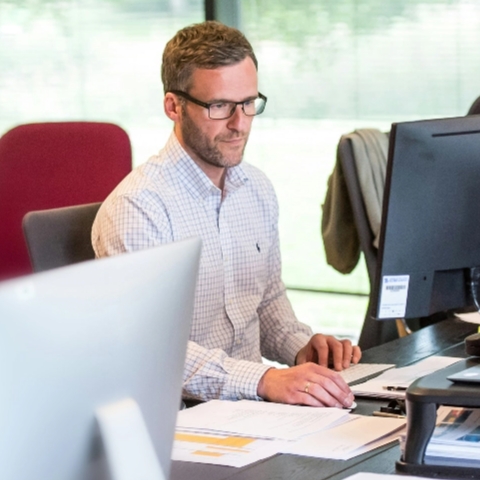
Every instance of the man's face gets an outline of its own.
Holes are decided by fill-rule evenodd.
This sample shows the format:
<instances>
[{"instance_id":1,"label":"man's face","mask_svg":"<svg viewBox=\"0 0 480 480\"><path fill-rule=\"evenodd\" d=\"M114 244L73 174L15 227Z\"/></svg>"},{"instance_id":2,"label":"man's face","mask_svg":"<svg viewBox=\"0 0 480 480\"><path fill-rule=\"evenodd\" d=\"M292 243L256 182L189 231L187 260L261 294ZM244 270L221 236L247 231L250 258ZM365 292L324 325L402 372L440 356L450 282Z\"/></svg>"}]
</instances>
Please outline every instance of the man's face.
<instances>
[{"instance_id":1,"label":"man's face","mask_svg":"<svg viewBox=\"0 0 480 480\"><path fill-rule=\"evenodd\" d=\"M253 117L249 117L244 114L241 105L238 105L232 117L222 120L213 120L209 118L207 109L186 100L182 109L181 118L178 123L177 136L184 147L196 162L203 168L218 167L222 168L235 166L241 162L251 127ZM232 101L237 102L249 99L258 95L257 74L253 61L248 57L241 62L231 66L222 67L215 69L197 69L193 72L191 88L187 92L193 97L206 103L222 101Z\"/></svg>"}]
</instances>

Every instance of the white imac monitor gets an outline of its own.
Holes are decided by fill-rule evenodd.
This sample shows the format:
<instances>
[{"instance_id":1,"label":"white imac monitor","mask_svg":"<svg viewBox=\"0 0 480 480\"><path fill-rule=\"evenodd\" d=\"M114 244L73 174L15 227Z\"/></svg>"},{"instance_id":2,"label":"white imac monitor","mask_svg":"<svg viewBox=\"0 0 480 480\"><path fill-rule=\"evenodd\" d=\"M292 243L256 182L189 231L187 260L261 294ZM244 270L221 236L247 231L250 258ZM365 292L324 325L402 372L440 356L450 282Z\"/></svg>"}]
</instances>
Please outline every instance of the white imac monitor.
<instances>
[{"instance_id":1,"label":"white imac monitor","mask_svg":"<svg viewBox=\"0 0 480 480\"><path fill-rule=\"evenodd\" d=\"M155 479L168 478L176 417L180 404L184 363L192 316L201 245L200 240L194 239L146 250L83 263L0 283L0 479L5 480L32 480Z\"/></svg>"}]
</instances>

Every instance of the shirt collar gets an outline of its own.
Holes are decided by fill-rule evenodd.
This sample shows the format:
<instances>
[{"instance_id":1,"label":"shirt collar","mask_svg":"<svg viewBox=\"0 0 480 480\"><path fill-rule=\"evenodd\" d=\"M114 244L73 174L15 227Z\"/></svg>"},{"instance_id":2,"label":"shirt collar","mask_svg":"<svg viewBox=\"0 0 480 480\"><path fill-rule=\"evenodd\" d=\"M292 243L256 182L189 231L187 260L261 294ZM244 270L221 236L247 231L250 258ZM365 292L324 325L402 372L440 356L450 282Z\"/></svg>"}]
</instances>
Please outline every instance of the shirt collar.
<instances>
[{"instance_id":1,"label":"shirt collar","mask_svg":"<svg viewBox=\"0 0 480 480\"><path fill-rule=\"evenodd\" d=\"M193 160L183 148L177 138L173 131L165 147L165 152L172 163L180 180L194 196L201 198L204 200L210 195L215 192L219 192L219 190L197 164ZM248 182L248 177L241 165L227 168L225 183L225 190L228 195L240 188Z\"/></svg>"}]
</instances>

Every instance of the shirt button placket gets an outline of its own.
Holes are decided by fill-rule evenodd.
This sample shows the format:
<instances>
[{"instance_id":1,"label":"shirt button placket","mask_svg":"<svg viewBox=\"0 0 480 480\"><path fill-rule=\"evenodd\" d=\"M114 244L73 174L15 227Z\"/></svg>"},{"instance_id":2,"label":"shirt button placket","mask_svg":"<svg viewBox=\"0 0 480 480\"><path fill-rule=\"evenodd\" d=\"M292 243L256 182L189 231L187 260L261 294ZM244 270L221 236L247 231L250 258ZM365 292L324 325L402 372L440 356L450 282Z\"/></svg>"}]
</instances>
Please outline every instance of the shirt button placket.
<instances>
[{"instance_id":1,"label":"shirt button placket","mask_svg":"<svg viewBox=\"0 0 480 480\"><path fill-rule=\"evenodd\" d=\"M224 295L226 312L232 324L234 331L234 338L232 338L232 343L236 345L238 344L236 339L239 334L237 324L236 317L237 317L235 296L234 273L234 267L231 235L229 225L225 219L224 208L221 207L219 217L219 231L221 247L222 249L225 287Z\"/></svg>"}]
</instances>

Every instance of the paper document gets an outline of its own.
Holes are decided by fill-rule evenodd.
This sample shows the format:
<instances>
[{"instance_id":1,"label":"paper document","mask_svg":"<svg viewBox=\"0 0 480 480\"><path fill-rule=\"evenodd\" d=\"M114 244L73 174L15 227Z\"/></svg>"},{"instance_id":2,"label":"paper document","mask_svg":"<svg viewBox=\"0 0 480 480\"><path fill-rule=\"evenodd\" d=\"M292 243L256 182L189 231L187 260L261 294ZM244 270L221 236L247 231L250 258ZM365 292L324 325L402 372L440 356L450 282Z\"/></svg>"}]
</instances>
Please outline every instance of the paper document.
<instances>
[{"instance_id":1,"label":"paper document","mask_svg":"<svg viewBox=\"0 0 480 480\"><path fill-rule=\"evenodd\" d=\"M409 476L401 475L401 476L390 474L366 473L361 472L345 478L344 480L435 480L430 477L423 477Z\"/></svg>"},{"instance_id":2,"label":"paper document","mask_svg":"<svg viewBox=\"0 0 480 480\"><path fill-rule=\"evenodd\" d=\"M454 315L458 318L464 321L469 323L480 324L480 313L478 312L469 312L471 313L456 314Z\"/></svg>"},{"instance_id":3,"label":"paper document","mask_svg":"<svg viewBox=\"0 0 480 480\"><path fill-rule=\"evenodd\" d=\"M328 458L345 460L366 452L383 444L397 440L406 424L406 419L386 418L370 417L372 416L349 415L349 421L303 438L295 442L285 442L281 453L287 453L320 458Z\"/></svg>"},{"instance_id":4,"label":"paper document","mask_svg":"<svg viewBox=\"0 0 480 480\"><path fill-rule=\"evenodd\" d=\"M177 417L177 431L186 431L200 433L210 433L246 436L254 438L292 440L319 431L348 416L348 410L333 408L321 408L280 404L247 400L235 401L213 400L188 409L179 411Z\"/></svg>"},{"instance_id":5,"label":"paper document","mask_svg":"<svg viewBox=\"0 0 480 480\"><path fill-rule=\"evenodd\" d=\"M351 387L353 393L357 396L394 399L395 398L405 398L405 391L411 383L417 379L446 367L461 360L462 358L438 356L431 356L413 365L388 370L376 377L365 382L355 385Z\"/></svg>"},{"instance_id":6,"label":"paper document","mask_svg":"<svg viewBox=\"0 0 480 480\"><path fill-rule=\"evenodd\" d=\"M279 449L279 444L274 441L265 440L242 437L215 435L203 435L191 433L184 433L176 432L172 453L173 460L229 466L236 467L241 467L278 453Z\"/></svg>"},{"instance_id":7,"label":"paper document","mask_svg":"<svg viewBox=\"0 0 480 480\"><path fill-rule=\"evenodd\" d=\"M346 369L338 372L342 377L346 383L350 385L354 383L362 380L366 381L367 377L371 377L377 375L386 370L397 366L394 364L362 363L358 363L360 364L353 365Z\"/></svg>"}]
</instances>

